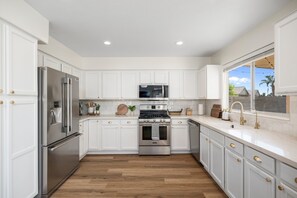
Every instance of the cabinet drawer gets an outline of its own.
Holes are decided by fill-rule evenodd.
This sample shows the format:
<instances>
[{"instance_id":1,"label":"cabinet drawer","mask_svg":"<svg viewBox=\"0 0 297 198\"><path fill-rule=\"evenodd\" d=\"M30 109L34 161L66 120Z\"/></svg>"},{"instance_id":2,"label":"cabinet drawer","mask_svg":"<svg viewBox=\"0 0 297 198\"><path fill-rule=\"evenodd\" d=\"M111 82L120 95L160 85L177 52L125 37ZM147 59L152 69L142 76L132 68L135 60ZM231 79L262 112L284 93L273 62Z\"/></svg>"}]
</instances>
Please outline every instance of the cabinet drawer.
<instances>
[{"instance_id":1,"label":"cabinet drawer","mask_svg":"<svg viewBox=\"0 0 297 198\"><path fill-rule=\"evenodd\" d=\"M121 122L121 125L137 125L138 123L138 121L136 120L121 120L120 124Z\"/></svg>"},{"instance_id":2,"label":"cabinet drawer","mask_svg":"<svg viewBox=\"0 0 297 198\"><path fill-rule=\"evenodd\" d=\"M171 124L174 125L187 125L188 123L187 124L187 119L172 119Z\"/></svg>"},{"instance_id":3,"label":"cabinet drawer","mask_svg":"<svg viewBox=\"0 0 297 198\"><path fill-rule=\"evenodd\" d=\"M224 136L219 133L212 130L210 130L209 133L209 138L216 141L216 142L221 144L223 147L224 143Z\"/></svg>"},{"instance_id":4,"label":"cabinet drawer","mask_svg":"<svg viewBox=\"0 0 297 198\"><path fill-rule=\"evenodd\" d=\"M294 168L283 163L280 163L280 178L285 181L289 184L296 189L297 189L297 169Z\"/></svg>"},{"instance_id":5,"label":"cabinet drawer","mask_svg":"<svg viewBox=\"0 0 297 198\"><path fill-rule=\"evenodd\" d=\"M200 125L200 132L208 136L210 131L212 130L204 126Z\"/></svg>"},{"instance_id":6,"label":"cabinet drawer","mask_svg":"<svg viewBox=\"0 0 297 198\"><path fill-rule=\"evenodd\" d=\"M243 155L243 144L239 142L234 140L227 137L225 137L225 147L232 151L233 151L241 155Z\"/></svg>"},{"instance_id":7,"label":"cabinet drawer","mask_svg":"<svg viewBox=\"0 0 297 198\"><path fill-rule=\"evenodd\" d=\"M273 158L266 155L260 152L248 147L245 147L245 157L255 164L274 174L275 172L275 160Z\"/></svg>"},{"instance_id":8,"label":"cabinet drawer","mask_svg":"<svg viewBox=\"0 0 297 198\"><path fill-rule=\"evenodd\" d=\"M103 120L101 121L102 125L119 125L120 123L120 121L118 120Z\"/></svg>"}]
</instances>

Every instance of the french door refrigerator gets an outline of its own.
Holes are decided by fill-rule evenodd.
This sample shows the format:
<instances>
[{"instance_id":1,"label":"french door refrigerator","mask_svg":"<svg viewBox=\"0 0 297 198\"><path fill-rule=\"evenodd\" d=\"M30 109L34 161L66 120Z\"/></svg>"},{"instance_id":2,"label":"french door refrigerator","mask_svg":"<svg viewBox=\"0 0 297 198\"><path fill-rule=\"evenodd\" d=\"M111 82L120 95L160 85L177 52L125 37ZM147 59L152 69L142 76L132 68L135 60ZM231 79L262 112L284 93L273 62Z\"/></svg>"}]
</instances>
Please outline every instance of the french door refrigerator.
<instances>
[{"instance_id":1,"label":"french door refrigerator","mask_svg":"<svg viewBox=\"0 0 297 198\"><path fill-rule=\"evenodd\" d=\"M46 67L38 67L38 91L39 135L39 197L49 197L74 171L78 168L79 162L79 82L78 78L54 69Z\"/></svg>"}]
</instances>

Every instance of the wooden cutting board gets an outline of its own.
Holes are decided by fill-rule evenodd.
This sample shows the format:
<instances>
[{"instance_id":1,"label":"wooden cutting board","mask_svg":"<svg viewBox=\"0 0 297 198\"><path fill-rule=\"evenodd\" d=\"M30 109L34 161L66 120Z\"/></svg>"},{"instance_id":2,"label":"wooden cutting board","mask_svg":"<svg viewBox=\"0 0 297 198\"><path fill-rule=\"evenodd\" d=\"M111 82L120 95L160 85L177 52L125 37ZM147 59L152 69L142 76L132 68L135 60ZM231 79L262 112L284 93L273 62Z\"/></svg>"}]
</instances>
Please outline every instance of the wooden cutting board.
<instances>
[{"instance_id":1,"label":"wooden cutting board","mask_svg":"<svg viewBox=\"0 0 297 198\"><path fill-rule=\"evenodd\" d=\"M211 117L220 118L221 118L222 110L221 109L221 105L219 104L214 104L211 110Z\"/></svg>"},{"instance_id":2,"label":"wooden cutting board","mask_svg":"<svg viewBox=\"0 0 297 198\"><path fill-rule=\"evenodd\" d=\"M123 104L119 104L121 105L118 105L116 115L126 115L128 111L128 109L127 105Z\"/></svg>"}]
</instances>

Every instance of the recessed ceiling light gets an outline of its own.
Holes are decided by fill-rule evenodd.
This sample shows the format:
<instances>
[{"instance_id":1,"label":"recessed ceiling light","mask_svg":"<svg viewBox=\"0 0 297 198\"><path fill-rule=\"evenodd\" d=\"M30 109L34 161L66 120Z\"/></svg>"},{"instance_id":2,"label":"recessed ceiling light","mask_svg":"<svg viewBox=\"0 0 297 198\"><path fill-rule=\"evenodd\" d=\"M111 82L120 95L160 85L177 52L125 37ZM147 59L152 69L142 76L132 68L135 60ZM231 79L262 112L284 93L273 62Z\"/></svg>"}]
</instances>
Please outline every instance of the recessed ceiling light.
<instances>
[{"instance_id":1,"label":"recessed ceiling light","mask_svg":"<svg viewBox=\"0 0 297 198\"><path fill-rule=\"evenodd\" d=\"M180 46L183 45L183 41L180 41L176 42L176 45Z\"/></svg>"},{"instance_id":2,"label":"recessed ceiling light","mask_svg":"<svg viewBox=\"0 0 297 198\"><path fill-rule=\"evenodd\" d=\"M111 45L111 42L109 41L104 41L104 44L107 45Z\"/></svg>"}]
</instances>

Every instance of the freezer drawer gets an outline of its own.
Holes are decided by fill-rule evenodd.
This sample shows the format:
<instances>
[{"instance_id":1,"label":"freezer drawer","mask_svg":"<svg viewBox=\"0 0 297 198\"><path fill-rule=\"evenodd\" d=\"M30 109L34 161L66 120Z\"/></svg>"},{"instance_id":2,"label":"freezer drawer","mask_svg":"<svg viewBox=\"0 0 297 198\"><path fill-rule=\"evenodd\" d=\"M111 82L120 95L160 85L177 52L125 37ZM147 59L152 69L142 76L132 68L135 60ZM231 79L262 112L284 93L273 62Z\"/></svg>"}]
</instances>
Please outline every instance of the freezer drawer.
<instances>
[{"instance_id":1,"label":"freezer drawer","mask_svg":"<svg viewBox=\"0 0 297 198\"><path fill-rule=\"evenodd\" d=\"M43 175L42 182L42 196L48 195L54 192L73 172L73 171L77 169L79 164L79 134L77 133L70 137L65 139L65 140L57 143L48 147L43 147L42 150L43 155L42 157L43 161L42 168Z\"/></svg>"}]
</instances>

